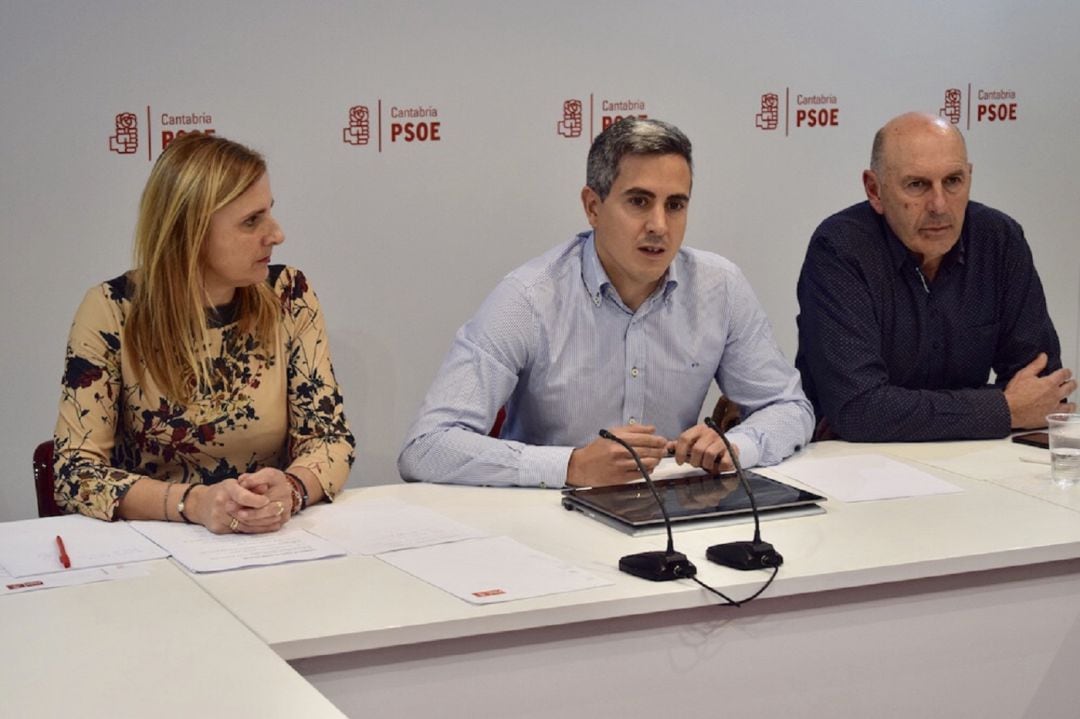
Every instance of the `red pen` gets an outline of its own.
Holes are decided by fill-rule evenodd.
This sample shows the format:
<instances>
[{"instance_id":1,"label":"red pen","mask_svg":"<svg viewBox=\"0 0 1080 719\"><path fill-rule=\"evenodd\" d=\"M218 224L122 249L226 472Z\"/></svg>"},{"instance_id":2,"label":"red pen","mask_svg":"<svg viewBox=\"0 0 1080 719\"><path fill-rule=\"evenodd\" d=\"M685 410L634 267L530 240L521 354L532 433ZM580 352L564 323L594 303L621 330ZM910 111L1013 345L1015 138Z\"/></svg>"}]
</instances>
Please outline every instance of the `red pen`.
<instances>
[{"instance_id":1,"label":"red pen","mask_svg":"<svg viewBox=\"0 0 1080 719\"><path fill-rule=\"evenodd\" d=\"M58 549L60 562L65 569L70 568L71 564L70 559L67 553L62 537L58 535L56 537L56 542Z\"/></svg>"}]
</instances>

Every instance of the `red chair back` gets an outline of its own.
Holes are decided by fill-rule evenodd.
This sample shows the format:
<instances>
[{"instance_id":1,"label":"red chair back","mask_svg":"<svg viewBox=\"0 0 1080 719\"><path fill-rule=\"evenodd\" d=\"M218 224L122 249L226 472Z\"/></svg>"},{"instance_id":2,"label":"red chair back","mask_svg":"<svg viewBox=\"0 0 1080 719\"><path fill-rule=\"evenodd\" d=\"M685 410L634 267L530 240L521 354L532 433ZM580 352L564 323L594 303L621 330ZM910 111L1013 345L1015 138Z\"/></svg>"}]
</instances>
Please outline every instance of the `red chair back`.
<instances>
[{"instance_id":1,"label":"red chair back","mask_svg":"<svg viewBox=\"0 0 1080 719\"><path fill-rule=\"evenodd\" d=\"M38 445L33 454L33 471L39 517L61 516L63 513L56 504L54 496L53 442L51 439Z\"/></svg>"},{"instance_id":2,"label":"red chair back","mask_svg":"<svg viewBox=\"0 0 1080 719\"><path fill-rule=\"evenodd\" d=\"M502 427L505 422L507 415L505 407L499 409L493 426L489 432L489 436L495 438L499 438Z\"/></svg>"}]
</instances>

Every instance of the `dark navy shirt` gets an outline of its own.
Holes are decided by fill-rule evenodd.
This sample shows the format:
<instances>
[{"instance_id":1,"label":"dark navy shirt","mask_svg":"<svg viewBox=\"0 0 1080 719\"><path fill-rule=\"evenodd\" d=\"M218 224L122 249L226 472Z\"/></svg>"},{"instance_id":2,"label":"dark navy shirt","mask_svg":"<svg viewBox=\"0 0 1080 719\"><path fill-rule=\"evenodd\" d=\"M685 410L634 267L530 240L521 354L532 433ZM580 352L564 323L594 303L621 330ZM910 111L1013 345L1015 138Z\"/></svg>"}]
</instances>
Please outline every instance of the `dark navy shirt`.
<instances>
[{"instance_id":1,"label":"dark navy shirt","mask_svg":"<svg viewBox=\"0 0 1080 719\"><path fill-rule=\"evenodd\" d=\"M1042 352L1049 354L1047 373L1061 367L1059 340L1047 311L1043 289L1020 225L1003 213L969 201L960 240L944 258L933 281L923 277L917 261L867 201L830 216L814 231L798 282L799 346L796 363L819 421L824 418L835 435L850 441L909 441L1003 437L1010 432L1010 413L1002 390L1010 378ZM988 384L992 369L996 383Z\"/></svg>"}]
</instances>

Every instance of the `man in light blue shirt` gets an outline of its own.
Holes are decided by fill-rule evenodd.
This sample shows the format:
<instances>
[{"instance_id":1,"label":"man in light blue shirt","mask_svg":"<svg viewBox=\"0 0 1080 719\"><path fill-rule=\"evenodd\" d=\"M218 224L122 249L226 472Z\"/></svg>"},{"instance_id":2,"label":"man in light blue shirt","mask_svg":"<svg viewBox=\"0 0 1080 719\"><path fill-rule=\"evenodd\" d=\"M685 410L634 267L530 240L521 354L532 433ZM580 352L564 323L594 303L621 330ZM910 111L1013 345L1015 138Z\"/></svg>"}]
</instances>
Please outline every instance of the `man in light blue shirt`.
<instances>
[{"instance_id":1,"label":"man in light blue shirt","mask_svg":"<svg viewBox=\"0 0 1080 719\"><path fill-rule=\"evenodd\" d=\"M711 470L732 466L722 441L697 418L712 380L741 409L743 421L727 434L745 467L778 463L810 439L814 416L797 373L778 348L763 310L739 268L718 255L682 247L692 183L691 144L681 130L661 121L627 118L599 134L590 150L582 204L592 229L520 267L505 277L458 333L410 431L397 463L404 480L547 487L608 485L630 481L640 476L628 451L596 434L605 427L634 447L650 470L669 453L679 462ZM498 438L487 436L503 406L507 415Z\"/></svg>"}]
</instances>

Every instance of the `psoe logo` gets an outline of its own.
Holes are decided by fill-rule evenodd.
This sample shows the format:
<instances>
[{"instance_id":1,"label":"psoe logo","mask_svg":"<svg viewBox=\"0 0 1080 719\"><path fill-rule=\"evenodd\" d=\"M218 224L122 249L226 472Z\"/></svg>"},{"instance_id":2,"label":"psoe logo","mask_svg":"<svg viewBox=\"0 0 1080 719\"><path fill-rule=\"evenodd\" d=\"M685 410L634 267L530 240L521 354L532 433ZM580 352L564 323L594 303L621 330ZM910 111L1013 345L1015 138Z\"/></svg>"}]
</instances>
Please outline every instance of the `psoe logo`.
<instances>
[{"instance_id":1,"label":"psoe logo","mask_svg":"<svg viewBox=\"0 0 1080 719\"><path fill-rule=\"evenodd\" d=\"M123 112L115 115L115 134L109 137L109 150L118 154L134 154L138 148L138 125L137 116L130 112Z\"/></svg>"},{"instance_id":2,"label":"psoe logo","mask_svg":"<svg viewBox=\"0 0 1080 719\"><path fill-rule=\"evenodd\" d=\"M939 116L948 118L951 124L958 125L961 118L961 107L962 93L960 89L954 88L950 88L945 91L944 105L939 111Z\"/></svg>"},{"instance_id":3,"label":"psoe logo","mask_svg":"<svg viewBox=\"0 0 1080 719\"><path fill-rule=\"evenodd\" d=\"M771 131L777 129L779 121L779 96L775 93L763 93L760 99L760 111L755 117L755 126L762 130Z\"/></svg>"},{"instance_id":4,"label":"psoe logo","mask_svg":"<svg viewBox=\"0 0 1080 719\"><path fill-rule=\"evenodd\" d=\"M353 145L368 145L370 138L370 117L369 108L364 105L359 105L349 108L349 125L343 129L343 142Z\"/></svg>"},{"instance_id":5,"label":"psoe logo","mask_svg":"<svg viewBox=\"0 0 1080 719\"><path fill-rule=\"evenodd\" d=\"M577 99L570 99L563 102L563 116L561 121L557 123L557 133L564 138L576 138L581 136L583 125L583 108L582 101Z\"/></svg>"}]
</instances>

